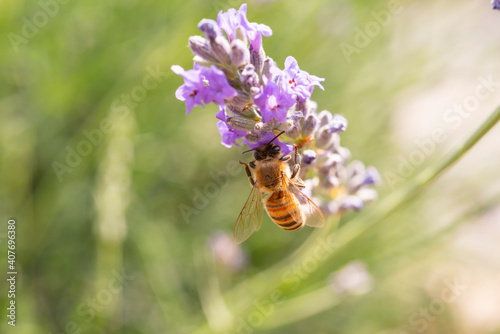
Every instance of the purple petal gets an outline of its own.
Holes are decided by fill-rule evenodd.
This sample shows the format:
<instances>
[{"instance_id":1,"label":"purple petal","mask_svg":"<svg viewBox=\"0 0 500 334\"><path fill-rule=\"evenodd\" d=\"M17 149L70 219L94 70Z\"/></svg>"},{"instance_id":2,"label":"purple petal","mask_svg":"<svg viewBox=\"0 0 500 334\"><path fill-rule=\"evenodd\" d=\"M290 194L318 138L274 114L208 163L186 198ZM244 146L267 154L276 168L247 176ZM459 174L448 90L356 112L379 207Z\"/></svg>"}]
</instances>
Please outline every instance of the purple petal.
<instances>
[{"instance_id":1,"label":"purple petal","mask_svg":"<svg viewBox=\"0 0 500 334\"><path fill-rule=\"evenodd\" d=\"M185 101L186 105L186 114L189 114L193 107L199 105L203 105L203 98L205 93L206 87L203 82L201 78L200 71L195 69L186 71L181 67L177 65L173 65L171 68L173 72L183 77L184 79L184 84L177 89L175 93L176 98L181 101Z\"/></svg>"},{"instance_id":2,"label":"purple petal","mask_svg":"<svg viewBox=\"0 0 500 334\"><path fill-rule=\"evenodd\" d=\"M270 27L262 24L250 23L247 18L247 5L243 3L238 11L232 8L225 12L220 11L217 17L217 23L220 28L226 32L230 41L232 41L235 37L236 28L240 26L246 31L248 39L249 39L253 49L257 50L260 49L262 42L262 35L267 37L272 35L272 31Z\"/></svg>"},{"instance_id":3,"label":"purple petal","mask_svg":"<svg viewBox=\"0 0 500 334\"><path fill-rule=\"evenodd\" d=\"M228 126L225 122L221 121L219 121L217 126L218 126L219 133L220 133L222 137L221 144L229 148L234 144L237 146L240 146L236 143L236 139L239 139L245 136L247 133L246 131L242 131L233 129L229 127Z\"/></svg>"},{"instance_id":4,"label":"purple petal","mask_svg":"<svg viewBox=\"0 0 500 334\"><path fill-rule=\"evenodd\" d=\"M203 99L204 103L208 103L215 102L220 105L224 103L224 99L228 99L234 97L237 93L236 89L230 86L225 75L223 71L219 69L214 65L209 68L204 68L200 71L203 78L208 84L205 89Z\"/></svg>"},{"instance_id":5,"label":"purple petal","mask_svg":"<svg viewBox=\"0 0 500 334\"><path fill-rule=\"evenodd\" d=\"M277 84L270 80L267 80L266 84L259 94L256 95L254 99L255 104L260 108L263 123L266 123L275 118L278 122L282 123L286 121L288 109L294 105L296 101L285 89L281 89Z\"/></svg>"},{"instance_id":6,"label":"purple petal","mask_svg":"<svg viewBox=\"0 0 500 334\"><path fill-rule=\"evenodd\" d=\"M346 211L358 211L364 208L364 203L359 197L352 195L348 195L350 196L345 196L341 201L340 208Z\"/></svg>"},{"instance_id":7,"label":"purple petal","mask_svg":"<svg viewBox=\"0 0 500 334\"><path fill-rule=\"evenodd\" d=\"M219 112L216 113L216 118L220 120L221 121L226 122L227 120L227 116L228 116L226 111L226 107L223 105L219 105Z\"/></svg>"},{"instance_id":8,"label":"purple petal","mask_svg":"<svg viewBox=\"0 0 500 334\"><path fill-rule=\"evenodd\" d=\"M304 101L311 97L312 92L315 86L319 86L323 91L324 89L320 82L325 80L313 75L311 75L307 72L299 69L297 61L294 57L288 56L285 61L285 68L283 72L281 80L287 85L287 88L296 94L299 101Z\"/></svg>"},{"instance_id":9,"label":"purple petal","mask_svg":"<svg viewBox=\"0 0 500 334\"><path fill-rule=\"evenodd\" d=\"M369 186L374 185L380 185L381 183L381 178L379 173L375 167L366 167L364 182L363 180L363 185Z\"/></svg>"}]
</instances>

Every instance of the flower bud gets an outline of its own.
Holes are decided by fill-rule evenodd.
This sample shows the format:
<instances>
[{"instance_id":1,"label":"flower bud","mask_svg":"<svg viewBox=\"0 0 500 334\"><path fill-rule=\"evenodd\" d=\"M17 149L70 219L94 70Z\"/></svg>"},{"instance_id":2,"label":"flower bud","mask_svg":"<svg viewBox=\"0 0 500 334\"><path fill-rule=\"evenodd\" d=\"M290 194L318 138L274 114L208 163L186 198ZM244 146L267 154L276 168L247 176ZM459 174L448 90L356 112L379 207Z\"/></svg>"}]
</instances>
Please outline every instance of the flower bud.
<instances>
[{"instance_id":1,"label":"flower bud","mask_svg":"<svg viewBox=\"0 0 500 334\"><path fill-rule=\"evenodd\" d=\"M355 193L363 187L370 186L379 185L381 181L380 176L378 172L374 167L370 167L366 168L362 162L358 161L352 161L347 167L348 184L350 193Z\"/></svg>"},{"instance_id":2,"label":"flower bud","mask_svg":"<svg viewBox=\"0 0 500 334\"><path fill-rule=\"evenodd\" d=\"M302 128L302 135L305 139L306 138L310 136L316 131L318 123L318 120L315 114L311 114L304 120Z\"/></svg>"},{"instance_id":3,"label":"flower bud","mask_svg":"<svg viewBox=\"0 0 500 334\"><path fill-rule=\"evenodd\" d=\"M319 157L318 158L316 164L321 172L325 174L327 174L331 173L333 168L339 164L343 162L341 156L337 154L327 152L329 153L324 154Z\"/></svg>"},{"instance_id":4,"label":"flower bud","mask_svg":"<svg viewBox=\"0 0 500 334\"><path fill-rule=\"evenodd\" d=\"M247 64L241 71L240 75L241 79L241 83L244 88L249 91L253 88L257 88L257 90L252 91L255 92L260 92L260 85L258 76L253 65L251 64Z\"/></svg>"},{"instance_id":5,"label":"flower bud","mask_svg":"<svg viewBox=\"0 0 500 334\"><path fill-rule=\"evenodd\" d=\"M378 170L374 167L371 166L366 168L363 183L364 186L373 186L373 185L377 186L381 184L381 178Z\"/></svg>"},{"instance_id":6,"label":"flower bud","mask_svg":"<svg viewBox=\"0 0 500 334\"><path fill-rule=\"evenodd\" d=\"M227 120L227 124L233 128L233 129L245 131L251 131L253 130L256 122L251 119L244 117L234 116L236 117L229 117Z\"/></svg>"},{"instance_id":7,"label":"flower bud","mask_svg":"<svg viewBox=\"0 0 500 334\"><path fill-rule=\"evenodd\" d=\"M320 184L322 188L329 189L335 188L340 186L340 181L337 177L332 175L328 175L322 179Z\"/></svg>"},{"instance_id":8,"label":"flower bud","mask_svg":"<svg viewBox=\"0 0 500 334\"><path fill-rule=\"evenodd\" d=\"M350 211L360 211L364 206L364 202L357 196L351 195L350 195L343 197L340 206L340 210L341 212Z\"/></svg>"},{"instance_id":9,"label":"flower bud","mask_svg":"<svg viewBox=\"0 0 500 334\"><path fill-rule=\"evenodd\" d=\"M265 124L262 122L257 122L254 127L254 131L257 132L261 133L260 132L264 131L265 127Z\"/></svg>"},{"instance_id":10,"label":"flower bud","mask_svg":"<svg viewBox=\"0 0 500 334\"><path fill-rule=\"evenodd\" d=\"M232 64L236 67L238 68L243 66L249 63L250 59L250 54L249 50L244 42L238 39L236 39L232 41L231 46L231 53L230 55Z\"/></svg>"},{"instance_id":11,"label":"flower bud","mask_svg":"<svg viewBox=\"0 0 500 334\"><path fill-rule=\"evenodd\" d=\"M262 117L261 117L257 107L249 102L243 105L243 106L237 102L238 96L242 96L245 94L240 91L238 91L238 95L231 102L227 102L227 105L229 105L231 110L233 113L253 120L257 122L261 121Z\"/></svg>"},{"instance_id":12,"label":"flower bud","mask_svg":"<svg viewBox=\"0 0 500 334\"><path fill-rule=\"evenodd\" d=\"M337 114L335 114L329 124L330 126L329 132L330 131L335 133L338 132L343 132L346 130L347 124L347 120L344 116Z\"/></svg>"},{"instance_id":13,"label":"flower bud","mask_svg":"<svg viewBox=\"0 0 500 334\"><path fill-rule=\"evenodd\" d=\"M339 213L339 202L334 200L324 204L320 207L324 214L327 215L335 215Z\"/></svg>"},{"instance_id":14,"label":"flower bud","mask_svg":"<svg viewBox=\"0 0 500 334\"><path fill-rule=\"evenodd\" d=\"M329 124L332 119L333 118L331 113L329 111L325 110L324 110L320 112L318 116L319 122L319 126L324 126Z\"/></svg>"},{"instance_id":15,"label":"flower bud","mask_svg":"<svg viewBox=\"0 0 500 334\"><path fill-rule=\"evenodd\" d=\"M226 268L234 272L240 271L246 267L248 263L248 258L239 245L235 244L232 237L220 231L215 231L217 232L211 234L208 239L208 243L213 255L216 262L222 265Z\"/></svg>"},{"instance_id":16,"label":"flower bud","mask_svg":"<svg viewBox=\"0 0 500 334\"><path fill-rule=\"evenodd\" d=\"M210 42L206 39L200 36L191 36L189 39L189 46L192 51L195 55L204 59L209 62L214 63L218 62L217 58L215 56L212 51L210 44Z\"/></svg>"},{"instance_id":17,"label":"flower bud","mask_svg":"<svg viewBox=\"0 0 500 334\"><path fill-rule=\"evenodd\" d=\"M215 40L216 38L217 37L222 35L222 33L216 22L213 20L207 19L203 19L199 22L198 26L199 30L203 32L208 40L211 42Z\"/></svg>"},{"instance_id":18,"label":"flower bud","mask_svg":"<svg viewBox=\"0 0 500 334\"><path fill-rule=\"evenodd\" d=\"M250 62L255 66L255 70L257 73L261 73L262 71L264 61L266 57L265 54L264 50L261 48L257 50L255 50L251 48L250 51Z\"/></svg>"},{"instance_id":19,"label":"flower bud","mask_svg":"<svg viewBox=\"0 0 500 334\"><path fill-rule=\"evenodd\" d=\"M261 133L257 133L254 131L253 131L246 135L245 134L245 139L249 141L250 142L255 143L263 137L263 134Z\"/></svg>"},{"instance_id":20,"label":"flower bud","mask_svg":"<svg viewBox=\"0 0 500 334\"><path fill-rule=\"evenodd\" d=\"M330 147L332 143L333 133L329 131L329 127L324 126L318 130L318 133L316 137L316 147L326 149Z\"/></svg>"},{"instance_id":21,"label":"flower bud","mask_svg":"<svg viewBox=\"0 0 500 334\"><path fill-rule=\"evenodd\" d=\"M227 105L235 112L239 114L252 103L250 96L246 93L240 90L238 90L236 96L230 99L226 100L226 105Z\"/></svg>"},{"instance_id":22,"label":"flower bud","mask_svg":"<svg viewBox=\"0 0 500 334\"><path fill-rule=\"evenodd\" d=\"M300 133L300 123L298 122L296 122L292 124L292 125L286 132L287 136L288 136L293 139L297 139L299 137Z\"/></svg>"},{"instance_id":23,"label":"flower bud","mask_svg":"<svg viewBox=\"0 0 500 334\"><path fill-rule=\"evenodd\" d=\"M261 122L259 122L255 125L254 130L254 131L258 133L262 133L273 132L280 124L274 118L269 121L265 123Z\"/></svg>"},{"instance_id":24,"label":"flower bud","mask_svg":"<svg viewBox=\"0 0 500 334\"><path fill-rule=\"evenodd\" d=\"M367 268L363 262L357 260L348 264L338 271L333 273L330 279L330 286L336 294L343 295L362 295L368 293L373 287L373 279Z\"/></svg>"},{"instance_id":25,"label":"flower bud","mask_svg":"<svg viewBox=\"0 0 500 334\"><path fill-rule=\"evenodd\" d=\"M280 123L275 127L280 131L287 131L291 130L291 129L296 123L291 120L289 120L287 119L284 123Z\"/></svg>"},{"instance_id":26,"label":"flower bud","mask_svg":"<svg viewBox=\"0 0 500 334\"><path fill-rule=\"evenodd\" d=\"M251 87L250 90L250 96L254 97L261 92L261 88L259 87Z\"/></svg>"},{"instance_id":27,"label":"flower bud","mask_svg":"<svg viewBox=\"0 0 500 334\"><path fill-rule=\"evenodd\" d=\"M351 153L349 150L349 149L339 146L339 144L338 140L334 142L335 150L335 152L341 156L343 160L343 164L351 158ZM333 139L339 139L339 137L337 137Z\"/></svg>"},{"instance_id":28,"label":"flower bud","mask_svg":"<svg viewBox=\"0 0 500 334\"><path fill-rule=\"evenodd\" d=\"M274 61L270 57L266 57L266 58L263 63L262 72L262 77L265 77L271 80L271 69L274 65Z\"/></svg>"},{"instance_id":29,"label":"flower bud","mask_svg":"<svg viewBox=\"0 0 500 334\"><path fill-rule=\"evenodd\" d=\"M230 45L226 38L222 36L217 36L213 41L211 40L210 42L213 53L220 62L224 64L231 64L231 56L230 58L231 49Z\"/></svg>"},{"instance_id":30,"label":"flower bud","mask_svg":"<svg viewBox=\"0 0 500 334\"><path fill-rule=\"evenodd\" d=\"M317 103L309 99L301 100L299 98L299 100L296 105L296 109L301 111L305 118L306 117L315 112L317 108Z\"/></svg>"},{"instance_id":31,"label":"flower bud","mask_svg":"<svg viewBox=\"0 0 500 334\"><path fill-rule=\"evenodd\" d=\"M306 102L306 106L304 111L304 115L306 115L315 114L317 110L317 102L313 101L309 99L307 99Z\"/></svg>"},{"instance_id":32,"label":"flower bud","mask_svg":"<svg viewBox=\"0 0 500 334\"><path fill-rule=\"evenodd\" d=\"M309 150L311 149L303 151L302 156L302 163L306 165L310 165L311 164L316 160L317 156L316 152L313 150Z\"/></svg>"}]
</instances>

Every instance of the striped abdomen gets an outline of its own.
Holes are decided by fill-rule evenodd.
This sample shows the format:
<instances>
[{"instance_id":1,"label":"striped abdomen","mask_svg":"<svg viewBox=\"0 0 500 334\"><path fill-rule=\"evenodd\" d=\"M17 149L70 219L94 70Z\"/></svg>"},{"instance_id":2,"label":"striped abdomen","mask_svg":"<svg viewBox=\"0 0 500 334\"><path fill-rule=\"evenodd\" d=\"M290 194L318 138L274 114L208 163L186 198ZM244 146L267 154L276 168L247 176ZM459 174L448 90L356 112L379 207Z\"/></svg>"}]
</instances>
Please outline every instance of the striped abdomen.
<instances>
[{"instance_id":1,"label":"striped abdomen","mask_svg":"<svg viewBox=\"0 0 500 334\"><path fill-rule=\"evenodd\" d=\"M290 192L286 197L283 191L276 191L266 200L265 206L268 214L273 221L281 228L292 231L300 229L304 226L306 219L304 214L301 209L300 203L296 197Z\"/></svg>"}]
</instances>

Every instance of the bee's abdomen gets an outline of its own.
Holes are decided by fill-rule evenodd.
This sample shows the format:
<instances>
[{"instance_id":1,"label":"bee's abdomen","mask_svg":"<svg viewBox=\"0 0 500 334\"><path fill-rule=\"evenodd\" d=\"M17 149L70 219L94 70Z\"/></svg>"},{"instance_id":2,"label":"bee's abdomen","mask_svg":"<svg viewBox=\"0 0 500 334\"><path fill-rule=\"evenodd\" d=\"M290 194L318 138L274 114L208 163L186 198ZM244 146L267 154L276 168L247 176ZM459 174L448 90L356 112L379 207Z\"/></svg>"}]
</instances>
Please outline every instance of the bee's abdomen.
<instances>
[{"instance_id":1,"label":"bee's abdomen","mask_svg":"<svg viewBox=\"0 0 500 334\"><path fill-rule=\"evenodd\" d=\"M304 220L302 212L300 210L300 204L295 198L291 199L284 196L283 192L279 191L281 192L276 192L267 200L266 205L266 209L268 214L273 221L280 227L286 230L294 231L302 228L304 224Z\"/></svg>"}]
</instances>

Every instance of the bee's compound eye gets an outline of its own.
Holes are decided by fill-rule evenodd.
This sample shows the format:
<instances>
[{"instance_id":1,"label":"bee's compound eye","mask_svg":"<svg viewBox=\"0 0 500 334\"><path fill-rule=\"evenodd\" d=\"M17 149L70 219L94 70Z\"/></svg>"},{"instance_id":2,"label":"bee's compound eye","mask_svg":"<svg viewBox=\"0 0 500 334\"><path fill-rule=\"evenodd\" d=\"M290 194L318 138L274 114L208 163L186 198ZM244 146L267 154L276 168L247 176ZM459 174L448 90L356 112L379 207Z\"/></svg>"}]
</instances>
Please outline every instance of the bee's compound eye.
<instances>
[{"instance_id":1,"label":"bee's compound eye","mask_svg":"<svg viewBox=\"0 0 500 334\"><path fill-rule=\"evenodd\" d=\"M281 150L281 148L277 145L273 146L270 149L271 152L274 153L279 153Z\"/></svg>"}]
</instances>

